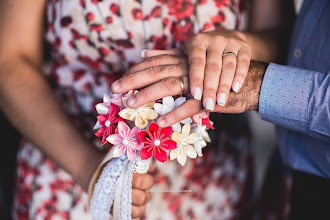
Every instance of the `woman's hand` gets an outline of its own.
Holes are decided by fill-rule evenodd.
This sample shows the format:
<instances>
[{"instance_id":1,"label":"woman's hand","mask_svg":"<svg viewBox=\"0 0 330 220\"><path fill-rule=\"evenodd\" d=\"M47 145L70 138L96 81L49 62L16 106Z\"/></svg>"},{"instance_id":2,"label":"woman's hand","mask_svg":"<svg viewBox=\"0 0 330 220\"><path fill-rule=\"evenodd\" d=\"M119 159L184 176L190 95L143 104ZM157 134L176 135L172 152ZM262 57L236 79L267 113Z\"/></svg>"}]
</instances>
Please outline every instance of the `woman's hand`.
<instances>
[{"instance_id":1,"label":"woman's hand","mask_svg":"<svg viewBox=\"0 0 330 220\"><path fill-rule=\"evenodd\" d=\"M155 50L143 51L142 55L147 58L164 54L168 54L180 56L187 55L188 57L189 68L190 90L191 93L196 100L201 100L203 96L203 106L208 110L213 111L215 106L215 101L219 105L224 106L227 100L231 87L234 92L238 92L243 84L247 74L251 57L251 51L250 47L246 42L244 34L237 31L218 30L210 32L202 33L196 35L191 38L180 48L168 50Z\"/></svg>"},{"instance_id":2,"label":"woman's hand","mask_svg":"<svg viewBox=\"0 0 330 220\"><path fill-rule=\"evenodd\" d=\"M132 187L132 205L131 212L132 218L140 218L145 212L146 208L146 204L150 199L150 192L146 191L148 190L154 185L154 181L152 176L148 174L139 174L135 173L133 174Z\"/></svg>"}]
</instances>

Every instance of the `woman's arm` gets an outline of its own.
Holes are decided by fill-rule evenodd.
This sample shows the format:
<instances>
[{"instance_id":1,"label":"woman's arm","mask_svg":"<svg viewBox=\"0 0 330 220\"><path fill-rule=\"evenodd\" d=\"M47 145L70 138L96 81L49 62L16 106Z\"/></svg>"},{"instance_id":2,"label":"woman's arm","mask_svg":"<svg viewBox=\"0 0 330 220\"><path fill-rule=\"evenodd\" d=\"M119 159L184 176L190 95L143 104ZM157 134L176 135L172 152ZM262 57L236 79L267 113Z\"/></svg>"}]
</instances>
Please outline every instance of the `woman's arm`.
<instances>
[{"instance_id":1,"label":"woman's arm","mask_svg":"<svg viewBox=\"0 0 330 220\"><path fill-rule=\"evenodd\" d=\"M102 159L103 155L94 148L80 133L72 124L57 101L50 87L44 78L41 73L42 55L42 41L44 9L46 1L42 0L28 1L8 0L0 2L0 95L0 105L1 109L9 119L14 126L27 138L43 151L47 155L64 169L69 172L84 189L87 190L90 178Z\"/></svg>"}]
</instances>

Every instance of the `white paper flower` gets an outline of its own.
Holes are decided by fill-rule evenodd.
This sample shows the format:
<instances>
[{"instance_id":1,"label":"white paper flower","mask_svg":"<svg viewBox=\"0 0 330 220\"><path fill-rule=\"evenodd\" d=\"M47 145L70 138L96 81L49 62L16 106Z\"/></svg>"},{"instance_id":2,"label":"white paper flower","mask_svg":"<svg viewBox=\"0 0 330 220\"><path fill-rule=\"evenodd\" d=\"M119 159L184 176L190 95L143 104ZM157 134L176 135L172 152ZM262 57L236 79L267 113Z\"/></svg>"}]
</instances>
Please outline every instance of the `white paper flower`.
<instances>
[{"instance_id":1,"label":"white paper flower","mask_svg":"<svg viewBox=\"0 0 330 220\"><path fill-rule=\"evenodd\" d=\"M184 165L186 161L187 157L187 156L191 158L196 158L197 154L195 148L190 145L196 143L199 139L199 134L197 133L190 133L190 131L191 127L189 123L185 124L182 128L182 132L181 133L177 132L173 132L172 137L171 135L172 140L176 142L177 144L177 148L171 151L170 155L170 159L173 160L177 158L178 162L182 165Z\"/></svg>"},{"instance_id":2,"label":"white paper flower","mask_svg":"<svg viewBox=\"0 0 330 220\"><path fill-rule=\"evenodd\" d=\"M201 157L203 156L202 152L202 148L203 148L208 145L207 144L206 142L211 142L211 140L207 131L207 126L205 125L199 125L193 129L194 131L195 132L199 134L199 138L197 142L194 145L196 151L199 157Z\"/></svg>"},{"instance_id":3,"label":"white paper flower","mask_svg":"<svg viewBox=\"0 0 330 220\"><path fill-rule=\"evenodd\" d=\"M116 94L112 94L108 95L109 94L104 94L103 99L103 103L99 103L96 105L95 106L97 113L101 115L105 115L108 114L109 108L112 102L112 100L120 96L121 95ZM98 129L102 127L98 120L92 129Z\"/></svg>"},{"instance_id":4,"label":"white paper flower","mask_svg":"<svg viewBox=\"0 0 330 220\"><path fill-rule=\"evenodd\" d=\"M177 98L174 102L174 98L171 96L167 96L162 99L162 104L158 103L156 103L154 104L154 108L158 114L163 115L167 114L168 113L179 106L186 101L186 99L185 97L181 97ZM180 123L185 124L191 123L192 121L190 117L189 117L185 119L172 125L173 131L178 132L182 131L181 130L181 126Z\"/></svg>"}]
</instances>

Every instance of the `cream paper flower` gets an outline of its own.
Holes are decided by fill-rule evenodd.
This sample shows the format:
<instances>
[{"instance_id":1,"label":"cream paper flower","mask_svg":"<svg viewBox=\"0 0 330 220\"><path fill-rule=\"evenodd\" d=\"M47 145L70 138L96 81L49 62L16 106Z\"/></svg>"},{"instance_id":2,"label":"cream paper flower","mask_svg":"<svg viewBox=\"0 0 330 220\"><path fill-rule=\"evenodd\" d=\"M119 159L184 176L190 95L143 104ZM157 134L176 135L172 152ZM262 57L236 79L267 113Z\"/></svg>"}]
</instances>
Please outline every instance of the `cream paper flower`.
<instances>
[{"instance_id":1,"label":"cream paper flower","mask_svg":"<svg viewBox=\"0 0 330 220\"><path fill-rule=\"evenodd\" d=\"M181 97L177 98L174 102L174 98L171 96L167 96L162 99L162 104L158 103L156 103L154 104L154 108L157 112L158 114L163 115L167 114L168 113L179 106L186 101L186 99L185 97ZM181 127L180 123L185 124L193 122L191 121L193 120L189 117L185 119L172 125L173 131L177 132L181 132Z\"/></svg>"},{"instance_id":2,"label":"cream paper flower","mask_svg":"<svg viewBox=\"0 0 330 220\"><path fill-rule=\"evenodd\" d=\"M193 129L194 131L195 132L199 134L199 138L197 142L194 145L196 151L199 157L201 157L203 156L202 152L202 148L203 148L208 145L207 144L206 142L211 142L211 140L207 131L207 126L205 125L199 125Z\"/></svg>"},{"instance_id":3,"label":"cream paper flower","mask_svg":"<svg viewBox=\"0 0 330 220\"><path fill-rule=\"evenodd\" d=\"M190 124L186 124L182 127L182 131L181 133L177 132L173 132L172 137L171 135L172 140L176 142L177 144L177 148L171 151L170 155L170 159L173 160L177 158L178 162L182 165L184 165L186 161L187 157L187 156L191 158L196 158L197 154L195 148L190 145L195 143L199 140L199 136L200 137L198 133L190 133L191 128Z\"/></svg>"},{"instance_id":4,"label":"cream paper flower","mask_svg":"<svg viewBox=\"0 0 330 220\"><path fill-rule=\"evenodd\" d=\"M132 108L127 107L126 103L126 99L123 98L123 103L126 108L119 112L119 116L127 120L134 121L136 126L142 129L146 127L148 123L148 120L152 120L158 117L158 116L157 112L153 109L154 103L155 102L150 102L142 106L135 109L130 109Z\"/></svg>"}]
</instances>

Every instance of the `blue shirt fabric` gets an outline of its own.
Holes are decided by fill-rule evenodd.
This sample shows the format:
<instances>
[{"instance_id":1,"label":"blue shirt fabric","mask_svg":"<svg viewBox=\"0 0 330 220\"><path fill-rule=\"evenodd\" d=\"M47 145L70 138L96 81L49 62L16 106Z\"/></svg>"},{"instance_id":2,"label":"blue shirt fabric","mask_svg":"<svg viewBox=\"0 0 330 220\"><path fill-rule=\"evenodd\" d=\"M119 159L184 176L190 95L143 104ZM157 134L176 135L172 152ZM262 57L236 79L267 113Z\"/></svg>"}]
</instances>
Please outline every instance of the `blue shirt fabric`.
<instances>
[{"instance_id":1,"label":"blue shirt fabric","mask_svg":"<svg viewBox=\"0 0 330 220\"><path fill-rule=\"evenodd\" d=\"M330 23L330 1L326 0L305 0L296 22L290 45L288 60L288 66L284 66L275 64L270 64L267 69L264 77L260 93L259 104L259 109L260 117L277 125L277 137L283 159L291 168L326 178L330 178L330 37L329 33Z\"/></svg>"}]
</instances>

